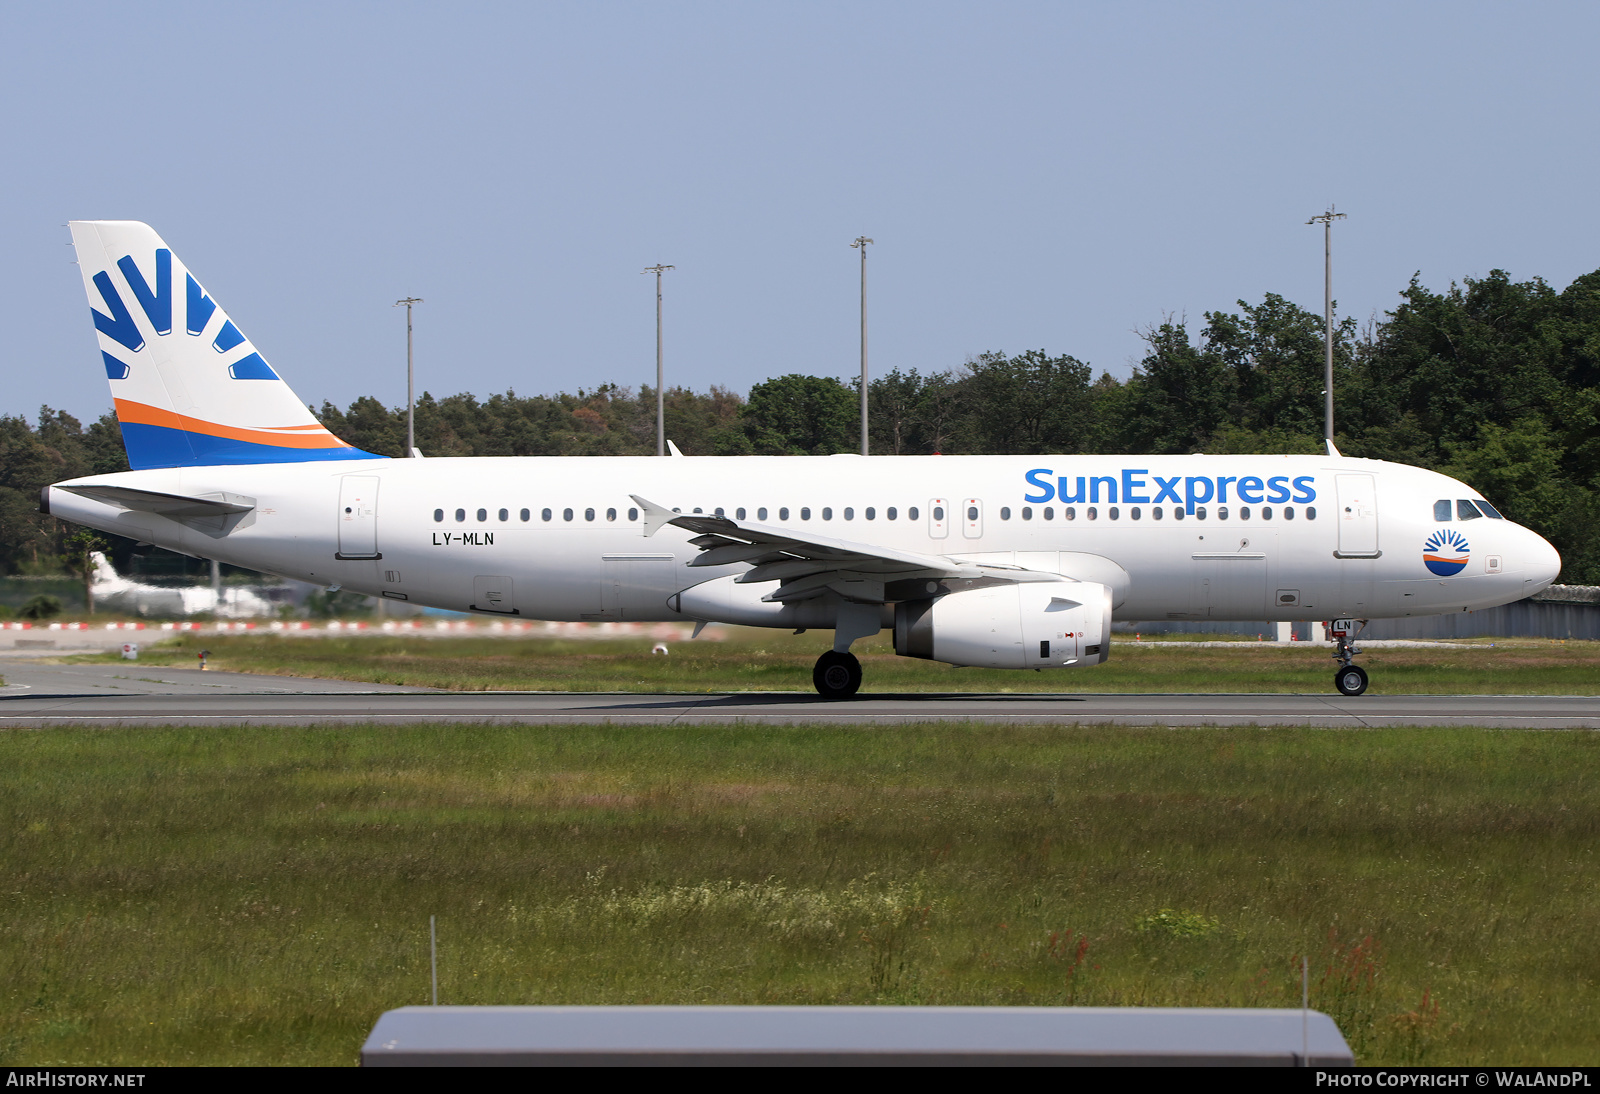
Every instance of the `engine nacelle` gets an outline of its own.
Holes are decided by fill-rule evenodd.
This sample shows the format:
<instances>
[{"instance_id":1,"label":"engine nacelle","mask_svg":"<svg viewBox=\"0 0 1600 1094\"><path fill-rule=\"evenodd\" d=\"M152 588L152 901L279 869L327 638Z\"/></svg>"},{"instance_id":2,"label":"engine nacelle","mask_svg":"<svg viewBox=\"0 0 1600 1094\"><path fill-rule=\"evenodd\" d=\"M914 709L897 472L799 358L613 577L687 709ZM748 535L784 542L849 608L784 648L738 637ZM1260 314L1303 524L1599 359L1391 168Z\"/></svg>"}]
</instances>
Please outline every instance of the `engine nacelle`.
<instances>
[{"instance_id":1,"label":"engine nacelle","mask_svg":"<svg viewBox=\"0 0 1600 1094\"><path fill-rule=\"evenodd\" d=\"M934 599L899 603L895 615L895 649L898 654L966 666L1020 669L1097 665L1109 656L1113 590L1100 583L1063 581L1008 584L951 593Z\"/></svg>"}]
</instances>

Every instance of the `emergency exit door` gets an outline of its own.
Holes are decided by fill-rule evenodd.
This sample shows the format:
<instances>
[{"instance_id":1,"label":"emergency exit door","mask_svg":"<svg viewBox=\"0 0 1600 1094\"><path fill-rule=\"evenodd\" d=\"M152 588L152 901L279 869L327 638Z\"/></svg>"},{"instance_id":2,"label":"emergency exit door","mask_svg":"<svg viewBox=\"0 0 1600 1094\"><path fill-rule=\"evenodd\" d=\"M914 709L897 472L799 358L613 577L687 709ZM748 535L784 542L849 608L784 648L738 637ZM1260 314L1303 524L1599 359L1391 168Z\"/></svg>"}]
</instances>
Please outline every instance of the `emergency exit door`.
<instances>
[{"instance_id":1,"label":"emergency exit door","mask_svg":"<svg viewBox=\"0 0 1600 1094\"><path fill-rule=\"evenodd\" d=\"M376 476L346 475L341 478L338 519L338 546L335 558L342 560L362 560L383 558L377 547L376 526L376 506L380 479Z\"/></svg>"}]
</instances>

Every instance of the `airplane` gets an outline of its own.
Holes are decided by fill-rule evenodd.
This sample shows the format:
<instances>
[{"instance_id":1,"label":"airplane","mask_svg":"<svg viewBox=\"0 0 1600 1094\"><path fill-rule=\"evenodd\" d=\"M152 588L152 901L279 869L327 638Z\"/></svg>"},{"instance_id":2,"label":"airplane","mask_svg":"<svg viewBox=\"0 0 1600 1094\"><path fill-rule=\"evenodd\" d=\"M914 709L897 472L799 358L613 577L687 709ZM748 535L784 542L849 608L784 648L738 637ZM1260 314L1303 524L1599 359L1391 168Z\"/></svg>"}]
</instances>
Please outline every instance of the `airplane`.
<instances>
[{"instance_id":1,"label":"airplane","mask_svg":"<svg viewBox=\"0 0 1600 1094\"><path fill-rule=\"evenodd\" d=\"M1326 455L951 456L386 458L354 448L324 427L154 230L139 221L72 221L70 228L131 471L66 480L43 489L40 510L81 525L291 579L437 608L540 620L686 621L834 632L812 673L817 693L831 700L855 695L863 678L852 644L891 628L896 654L958 665L1040 670L1091 667L1108 659L1113 619L1333 621L1336 691L1359 696L1369 684L1355 640L1367 620L1477 610L1533 596L1556 579L1562 560L1546 539L1506 518L1471 486L1429 470L1385 461Z\"/></svg>"},{"instance_id":2,"label":"airplane","mask_svg":"<svg viewBox=\"0 0 1600 1094\"><path fill-rule=\"evenodd\" d=\"M220 618L237 619L272 616L278 607L257 588L232 586L215 589L209 586L164 586L138 582L119 574L103 552L91 552L91 590L93 603L100 608L137 616L186 616L209 612Z\"/></svg>"}]
</instances>

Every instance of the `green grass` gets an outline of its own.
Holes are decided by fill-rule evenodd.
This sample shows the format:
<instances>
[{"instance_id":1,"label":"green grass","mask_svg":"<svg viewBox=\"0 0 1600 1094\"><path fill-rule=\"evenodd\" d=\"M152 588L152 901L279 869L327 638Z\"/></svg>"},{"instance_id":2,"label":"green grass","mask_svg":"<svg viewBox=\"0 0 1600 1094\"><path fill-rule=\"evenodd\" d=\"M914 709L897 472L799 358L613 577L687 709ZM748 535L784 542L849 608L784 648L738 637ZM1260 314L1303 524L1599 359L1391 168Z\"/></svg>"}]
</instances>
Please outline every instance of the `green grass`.
<instances>
[{"instance_id":1,"label":"green grass","mask_svg":"<svg viewBox=\"0 0 1600 1094\"><path fill-rule=\"evenodd\" d=\"M1299 955L1311 957L1312 1003L1336 1016L1363 1063L1590 1064L1600 1046L1599 738L1592 734L1438 730L1170 730L936 724L904 727L435 727L72 729L0 734L4 930L0 934L0 1060L7 1064L349 1063L381 1010L428 999L427 915L439 915L441 998L450 1003L806 1003L1298 1005Z\"/></svg>"},{"instance_id":2,"label":"green grass","mask_svg":"<svg viewBox=\"0 0 1600 1094\"><path fill-rule=\"evenodd\" d=\"M735 630L726 641L670 642L668 656L652 655L650 639L564 640L491 638L217 636L206 638L187 637L141 651L141 662L193 666L200 648L211 650L210 665L219 669L470 690L624 691L629 692L812 691L811 668L832 635ZM1327 648L1266 648L1255 642L1236 642L1225 648L1198 648L1193 642L1115 642L1110 661L1097 667L1036 672L960 668L895 656L886 637L855 644L864 666L864 692L932 693L945 692L1048 693L1075 692L1331 692L1334 663ZM1371 674L1373 694L1600 694L1600 643L1522 642L1444 646L1422 649L1377 649L1359 659ZM115 653L95 659L117 661Z\"/></svg>"}]
</instances>

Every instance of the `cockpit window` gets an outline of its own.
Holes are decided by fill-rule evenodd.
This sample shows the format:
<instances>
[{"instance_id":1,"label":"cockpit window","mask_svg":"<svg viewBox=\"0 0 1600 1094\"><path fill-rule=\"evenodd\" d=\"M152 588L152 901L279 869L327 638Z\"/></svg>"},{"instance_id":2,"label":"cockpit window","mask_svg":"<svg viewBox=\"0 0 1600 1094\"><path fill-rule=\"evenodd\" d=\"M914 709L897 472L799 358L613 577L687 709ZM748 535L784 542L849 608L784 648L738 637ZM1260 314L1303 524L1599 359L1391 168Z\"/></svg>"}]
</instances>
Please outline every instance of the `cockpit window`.
<instances>
[{"instance_id":1,"label":"cockpit window","mask_svg":"<svg viewBox=\"0 0 1600 1094\"><path fill-rule=\"evenodd\" d=\"M1472 501L1467 499L1458 499L1456 503L1457 519L1464 521L1477 519L1482 515L1477 509Z\"/></svg>"},{"instance_id":2,"label":"cockpit window","mask_svg":"<svg viewBox=\"0 0 1600 1094\"><path fill-rule=\"evenodd\" d=\"M1477 499L1474 504L1484 515L1493 519L1504 519L1502 514L1485 500Z\"/></svg>"},{"instance_id":3,"label":"cockpit window","mask_svg":"<svg viewBox=\"0 0 1600 1094\"><path fill-rule=\"evenodd\" d=\"M1435 502L1433 508L1433 519L1437 522L1449 522L1452 518L1451 503L1449 499L1442 499Z\"/></svg>"}]
</instances>

